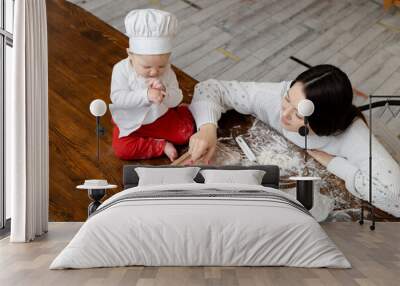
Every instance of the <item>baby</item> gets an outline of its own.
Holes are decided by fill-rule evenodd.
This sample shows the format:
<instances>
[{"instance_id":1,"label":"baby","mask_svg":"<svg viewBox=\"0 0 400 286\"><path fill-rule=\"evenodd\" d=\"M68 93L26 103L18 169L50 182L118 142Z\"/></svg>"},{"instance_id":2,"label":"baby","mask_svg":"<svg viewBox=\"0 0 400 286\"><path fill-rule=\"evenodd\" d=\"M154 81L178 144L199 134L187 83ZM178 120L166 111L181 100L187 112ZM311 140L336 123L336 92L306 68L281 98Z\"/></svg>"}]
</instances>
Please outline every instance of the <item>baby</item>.
<instances>
[{"instance_id":1,"label":"baby","mask_svg":"<svg viewBox=\"0 0 400 286\"><path fill-rule=\"evenodd\" d=\"M172 162L177 156L177 152L173 144L186 144L194 131L194 120L187 106L180 106L183 96L178 84L176 76L169 63L174 38L177 31L177 19L171 13L153 9L132 10L126 17L125 22L126 31L129 38L128 58L122 60L115 65L112 73L110 109L114 123L113 140L112 146L117 157L125 160L144 159L160 156L164 153Z\"/></svg>"}]
</instances>

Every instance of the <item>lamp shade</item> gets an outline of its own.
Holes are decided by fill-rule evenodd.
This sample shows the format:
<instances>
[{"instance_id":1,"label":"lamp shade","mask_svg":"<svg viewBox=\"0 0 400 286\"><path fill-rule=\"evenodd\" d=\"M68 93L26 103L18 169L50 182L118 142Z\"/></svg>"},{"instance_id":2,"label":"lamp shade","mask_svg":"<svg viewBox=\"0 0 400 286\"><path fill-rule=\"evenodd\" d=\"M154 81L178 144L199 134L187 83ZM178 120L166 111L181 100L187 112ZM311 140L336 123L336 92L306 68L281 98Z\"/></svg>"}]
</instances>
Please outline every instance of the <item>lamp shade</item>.
<instances>
[{"instance_id":1,"label":"lamp shade","mask_svg":"<svg viewBox=\"0 0 400 286\"><path fill-rule=\"evenodd\" d=\"M298 104L298 105L297 109L299 114L304 117L308 117L312 115L314 111L314 105L312 101L307 99L302 99Z\"/></svg>"},{"instance_id":2,"label":"lamp shade","mask_svg":"<svg viewBox=\"0 0 400 286\"><path fill-rule=\"evenodd\" d=\"M102 116L106 113L107 109L107 105L106 104L103 100L99 99L95 99L97 100L93 100L90 105L90 111L92 115L97 117L98 116Z\"/></svg>"}]
</instances>

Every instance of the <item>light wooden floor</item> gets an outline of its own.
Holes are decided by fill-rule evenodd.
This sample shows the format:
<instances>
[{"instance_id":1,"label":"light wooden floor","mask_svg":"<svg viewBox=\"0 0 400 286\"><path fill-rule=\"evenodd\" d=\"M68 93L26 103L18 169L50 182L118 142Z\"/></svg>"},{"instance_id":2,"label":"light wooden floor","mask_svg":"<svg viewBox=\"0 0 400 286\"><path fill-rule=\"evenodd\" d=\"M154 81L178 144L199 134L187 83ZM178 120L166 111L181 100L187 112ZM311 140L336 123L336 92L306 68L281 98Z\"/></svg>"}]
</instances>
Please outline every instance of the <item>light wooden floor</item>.
<instances>
[{"instance_id":1,"label":"light wooden floor","mask_svg":"<svg viewBox=\"0 0 400 286\"><path fill-rule=\"evenodd\" d=\"M394 7L385 13L381 0L214 0L70 0L124 33L124 17L131 9L146 8L157 8L174 13L179 20L179 32L173 52L173 64L197 80L201 81L211 78L248 81L271 81L292 80L306 68L288 58L294 56L312 65L328 63L338 66L348 74L354 86L365 94L400 94L400 10ZM397 116L397 120L392 120L391 112L382 113L384 125L389 128L389 132L377 134L391 154L400 162L400 152L396 152L400 144L400 107L394 107L393 111ZM365 98L356 97L355 105L365 104Z\"/></svg>"},{"instance_id":2,"label":"light wooden floor","mask_svg":"<svg viewBox=\"0 0 400 286\"><path fill-rule=\"evenodd\" d=\"M138 8L157 8L175 13L179 20L179 32L173 54L173 64L199 81L211 78L259 81L275 81L292 79L305 68L287 58L293 55L313 65L327 63L338 65L349 75L354 85L367 94L374 92L394 94L400 92L400 15L396 7L385 13L382 6L383 1L375 0L225 0L218 1L210 0L70 0L121 31L125 32L123 19L130 10Z\"/></svg>"},{"instance_id":3,"label":"light wooden floor","mask_svg":"<svg viewBox=\"0 0 400 286\"><path fill-rule=\"evenodd\" d=\"M271 267L136 267L99 269L50 271L47 267L55 257L74 235L82 223L50 223L49 234L29 244L10 244L7 238L0 241L0 285L5 286L27 285L31 286L40 285L67 286L82 285L166 285L170 286L187 285L258 285L344 285L348 286L355 285L367 286L376 285L388 286L393 285L399 285L400 262L400 223L378 223L376 231L372 232L368 229L368 225L360 226L356 223L331 223L322 225L331 238L344 253L352 264L353 268L348 270L334 269L314 269Z\"/></svg>"}]
</instances>

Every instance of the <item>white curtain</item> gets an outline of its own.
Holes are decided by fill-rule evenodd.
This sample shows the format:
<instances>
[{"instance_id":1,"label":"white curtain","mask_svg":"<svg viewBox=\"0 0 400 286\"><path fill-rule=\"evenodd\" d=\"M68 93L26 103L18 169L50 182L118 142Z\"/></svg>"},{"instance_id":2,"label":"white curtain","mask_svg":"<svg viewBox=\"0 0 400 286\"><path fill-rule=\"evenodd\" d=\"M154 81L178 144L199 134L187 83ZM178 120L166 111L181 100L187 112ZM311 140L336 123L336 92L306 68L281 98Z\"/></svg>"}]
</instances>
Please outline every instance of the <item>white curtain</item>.
<instances>
[{"instance_id":1,"label":"white curtain","mask_svg":"<svg viewBox=\"0 0 400 286\"><path fill-rule=\"evenodd\" d=\"M48 131L48 66L46 9L45 0L19 0L15 2L14 43L13 53L14 51L13 92L6 99L6 186L11 189L11 231L10 242L26 242L30 241L46 232L48 228L48 190L49 186Z\"/></svg>"}]
</instances>

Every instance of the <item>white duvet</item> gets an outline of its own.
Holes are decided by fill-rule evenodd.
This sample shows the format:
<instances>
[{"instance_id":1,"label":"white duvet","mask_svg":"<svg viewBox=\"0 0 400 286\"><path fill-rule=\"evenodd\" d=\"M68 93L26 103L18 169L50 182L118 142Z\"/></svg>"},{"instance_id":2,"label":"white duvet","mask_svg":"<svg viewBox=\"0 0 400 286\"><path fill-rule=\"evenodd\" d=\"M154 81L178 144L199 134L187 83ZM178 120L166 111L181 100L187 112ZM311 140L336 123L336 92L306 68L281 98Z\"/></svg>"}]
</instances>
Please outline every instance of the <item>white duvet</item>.
<instances>
[{"instance_id":1,"label":"white duvet","mask_svg":"<svg viewBox=\"0 0 400 286\"><path fill-rule=\"evenodd\" d=\"M100 207L104 209L88 219L72 240L51 264L49 269L105 267L136 265L155 266L277 266L349 268L350 264L313 217L295 207L283 203L254 198L216 198L212 197L158 198L124 201L109 205L123 196L136 192L179 190L199 190L212 189L220 191L229 190L259 190L271 192L283 196L290 197L277 190L260 186L231 184L181 184L172 185L131 188L115 195L104 202Z\"/></svg>"}]
</instances>

